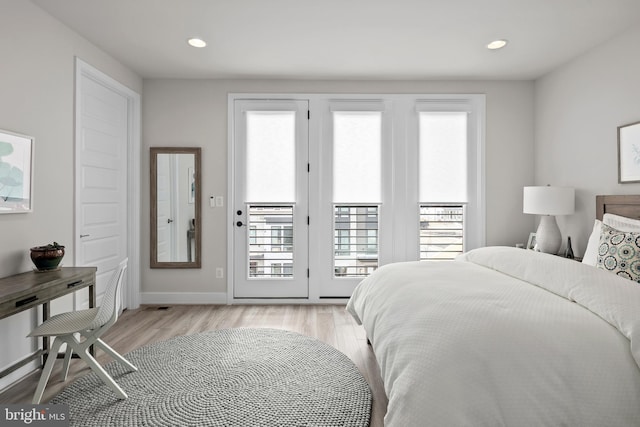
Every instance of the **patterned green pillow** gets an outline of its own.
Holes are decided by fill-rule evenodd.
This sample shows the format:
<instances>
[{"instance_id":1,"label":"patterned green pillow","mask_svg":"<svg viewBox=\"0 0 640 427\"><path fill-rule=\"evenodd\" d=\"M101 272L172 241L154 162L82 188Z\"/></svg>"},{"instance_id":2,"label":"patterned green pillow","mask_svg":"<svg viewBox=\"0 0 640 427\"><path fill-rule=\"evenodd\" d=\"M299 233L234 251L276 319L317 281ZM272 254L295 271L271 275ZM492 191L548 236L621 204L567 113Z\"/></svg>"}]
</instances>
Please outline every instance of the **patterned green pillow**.
<instances>
[{"instance_id":1,"label":"patterned green pillow","mask_svg":"<svg viewBox=\"0 0 640 427\"><path fill-rule=\"evenodd\" d=\"M632 232L624 232L611 227L605 224L602 224L598 250L597 267L614 273L622 277L638 282L640 282L640 233Z\"/></svg>"}]
</instances>

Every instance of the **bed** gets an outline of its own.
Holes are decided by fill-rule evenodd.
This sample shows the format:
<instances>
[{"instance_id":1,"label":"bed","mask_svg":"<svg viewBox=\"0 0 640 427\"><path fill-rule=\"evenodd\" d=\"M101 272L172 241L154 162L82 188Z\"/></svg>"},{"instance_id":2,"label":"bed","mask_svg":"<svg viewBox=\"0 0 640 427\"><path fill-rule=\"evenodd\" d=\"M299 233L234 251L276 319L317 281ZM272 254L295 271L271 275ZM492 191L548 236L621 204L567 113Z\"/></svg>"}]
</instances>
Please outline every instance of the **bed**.
<instances>
[{"instance_id":1,"label":"bed","mask_svg":"<svg viewBox=\"0 0 640 427\"><path fill-rule=\"evenodd\" d=\"M471 251L450 262L404 262L384 266L358 284L346 308L365 329L376 357L389 401L385 418L385 426L640 426L640 284L605 269L602 253L580 262L538 252L508 247L490 247ZM598 244L603 232L613 233L602 220L607 218L620 227L612 230L640 237L640 196L598 196L597 216L589 245Z\"/></svg>"}]
</instances>

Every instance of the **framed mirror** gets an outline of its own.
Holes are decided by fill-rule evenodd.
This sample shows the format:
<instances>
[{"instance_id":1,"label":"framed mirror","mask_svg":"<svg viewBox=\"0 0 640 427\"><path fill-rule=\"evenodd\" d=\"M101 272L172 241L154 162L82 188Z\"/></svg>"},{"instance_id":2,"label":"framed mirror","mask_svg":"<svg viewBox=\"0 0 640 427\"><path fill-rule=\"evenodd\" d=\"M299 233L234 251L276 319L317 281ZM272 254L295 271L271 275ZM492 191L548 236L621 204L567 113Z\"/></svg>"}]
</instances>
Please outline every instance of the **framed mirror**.
<instances>
[{"instance_id":1,"label":"framed mirror","mask_svg":"<svg viewBox=\"0 0 640 427\"><path fill-rule=\"evenodd\" d=\"M150 268L201 268L201 149L197 147L151 147L150 154Z\"/></svg>"}]
</instances>

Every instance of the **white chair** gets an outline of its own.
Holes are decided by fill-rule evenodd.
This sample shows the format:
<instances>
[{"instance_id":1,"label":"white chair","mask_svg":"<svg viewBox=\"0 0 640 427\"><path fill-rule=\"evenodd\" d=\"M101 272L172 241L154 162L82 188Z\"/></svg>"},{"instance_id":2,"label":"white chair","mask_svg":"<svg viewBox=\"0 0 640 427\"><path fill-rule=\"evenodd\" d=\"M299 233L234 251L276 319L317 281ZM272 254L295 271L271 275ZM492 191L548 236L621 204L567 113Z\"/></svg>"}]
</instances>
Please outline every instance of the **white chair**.
<instances>
[{"instance_id":1,"label":"white chair","mask_svg":"<svg viewBox=\"0 0 640 427\"><path fill-rule=\"evenodd\" d=\"M114 359L120 362L133 371L138 369L99 338L116 322L118 317L121 285L127 265L127 259L124 259L111 277L106 289L102 303L99 307L55 315L40 325L30 333L28 337L54 337L42 374L32 401L33 404L39 404L50 375L59 350L63 343L67 344L62 373L64 382L67 378L70 360L73 352L79 355L102 380L120 399L126 399L127 395L98 363L89 351L90 346L94 345L104 351ZM76 334L80 336L80 340L76 338Z\"/></svg>"}]
</instances>

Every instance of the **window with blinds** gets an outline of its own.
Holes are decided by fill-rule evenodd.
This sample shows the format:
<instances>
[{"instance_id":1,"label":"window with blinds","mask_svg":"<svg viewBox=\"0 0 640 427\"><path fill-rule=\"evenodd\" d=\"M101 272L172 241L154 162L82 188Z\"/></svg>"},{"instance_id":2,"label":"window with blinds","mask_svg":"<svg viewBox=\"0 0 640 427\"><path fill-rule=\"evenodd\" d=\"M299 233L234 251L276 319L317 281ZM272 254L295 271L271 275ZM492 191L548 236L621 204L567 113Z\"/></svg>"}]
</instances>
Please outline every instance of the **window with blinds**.
<instances>
[{"instance_id":1,"label":"window with blinds","mask_svg":"<svg viewBox=\"0 0 640 427\"><path fill-rule=\"evenodd\" d=\"M420 260L451 260L464 251L464 226L465 206L467 202L468 162L467 148L468 144L468 111L420 111L419 116L419 212L420 228L419 232Z\"/></svg>"},{"instance_id":2,"label":"window with blinds","mask_svg":"<svg viewBox=\"0 0 640 427\"><path fill-rule=\"evenodd\" d=\"M333 110L333 189L334 211L334 278L354 278L367 276L378 267L379 251L378 232L379 228L378 215L381 196L382 111L345 111Z\"/></svg>"}]
</instances>

